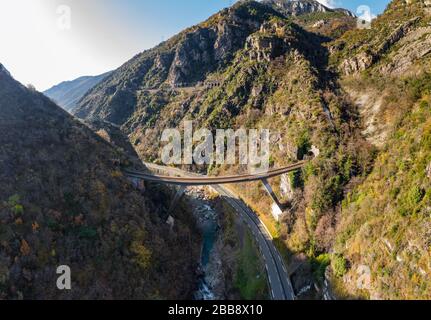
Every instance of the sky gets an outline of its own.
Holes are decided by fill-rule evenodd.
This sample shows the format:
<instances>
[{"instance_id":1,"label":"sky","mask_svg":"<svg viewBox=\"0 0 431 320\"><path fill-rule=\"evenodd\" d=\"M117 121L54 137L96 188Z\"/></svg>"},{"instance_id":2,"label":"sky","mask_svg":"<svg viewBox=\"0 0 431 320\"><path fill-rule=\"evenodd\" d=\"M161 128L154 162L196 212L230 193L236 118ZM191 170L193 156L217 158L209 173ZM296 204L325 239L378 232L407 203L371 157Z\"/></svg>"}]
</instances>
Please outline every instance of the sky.
<instances>
[{"instance_id":1,"label":"sky","mask_svg":"<svg viewBox=\"0 0 431 320\"><path fill-rule=\"evenodd\" d=\"M232 4L236 0L0 0L0 61L16 79L24 84L33 84L40 92L66 80L71 80L86 75L97 75L117 68L135 55L158 44L184 29L200 22L222 9ZM367 5L371 8L372 14L377 15L383 11L389 0L318 0L328 6L348 8L356 14L358 6Z\"/></svg>"}]
</instances>

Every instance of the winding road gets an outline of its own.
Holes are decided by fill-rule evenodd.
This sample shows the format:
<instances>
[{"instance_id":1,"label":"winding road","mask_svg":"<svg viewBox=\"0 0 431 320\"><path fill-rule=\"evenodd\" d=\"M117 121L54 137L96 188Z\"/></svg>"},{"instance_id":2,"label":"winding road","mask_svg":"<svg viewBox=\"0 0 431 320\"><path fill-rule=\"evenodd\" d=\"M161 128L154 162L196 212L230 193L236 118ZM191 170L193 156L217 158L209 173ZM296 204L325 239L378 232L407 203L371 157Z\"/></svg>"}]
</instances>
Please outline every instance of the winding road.
<instances>
[{"instance_id":1,"label":"winding road","mask_svg":"<svg viewBox=\"0 0 431 320\"><path fill-rule=\"evenodd\" d=\"M201 185L206 185L210 186L227 201L230 205L239 215L242 220L247 224L256 240L265 263L272 300L295 300L295 295L287 269L279 252L274 245L272 236L264 224L252 210L235 194L224 186L224 184L236 183L256 181L273 177L296 170L304 166L307 161L302 161L290 166L278 169L271 170L266 173L258 175L247 175L220 177L211 177L203 176L174 168L145 163L145 167L154 172L161 172L168 175L162 175L126 170L125 173L128 177L141 179L152 182L184 186Z\"/></svg>"}]
</instances>

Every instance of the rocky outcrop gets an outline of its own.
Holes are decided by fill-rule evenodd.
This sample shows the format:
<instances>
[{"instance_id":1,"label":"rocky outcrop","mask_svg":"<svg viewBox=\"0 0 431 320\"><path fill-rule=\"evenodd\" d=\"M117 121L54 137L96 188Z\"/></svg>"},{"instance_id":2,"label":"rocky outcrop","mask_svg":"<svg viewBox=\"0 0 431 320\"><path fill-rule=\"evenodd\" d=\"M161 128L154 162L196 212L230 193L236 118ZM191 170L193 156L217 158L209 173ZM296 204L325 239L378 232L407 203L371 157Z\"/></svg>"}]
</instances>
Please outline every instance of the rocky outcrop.
<instances>
[{"instance_id":1,"label":"rocky outcrop","mask_svg":"<svg viewBox=\"0 0 431 320\"><path fill-rule=\"evenodd\" d=\"M200 28L186 35L184 41L181 42L176 49L175 56L170 69L167 81L173 86L177 86L180 84L192 84L203 79L205 74L211 71L216 66L214 56L214 46L216 39L216 32L212 29L204 28Z\"/></svg>"},{"instance_id":2,"label":"rocky outcrop","mask_svg":"<svg viewBox=\"0 0 431 320\"><path fill-rule=\"evenodd\" d=\"M340 65L340 69L344 75L349 75L354 74L365 70L373 65L397 43L402 39L410 32L412 27L416 24L419 18L415 17L399 26L374 49L367 49L350 58L345 59ZM426 49L428 44L422 44L422 50L419 48L412 53L409 51L412 60L414 56L419 56L418 51L423 55L430 53ZM405 61L400 64L406 64Z\"/></svg>"},{"instance_id":3,"label":"rocky outcrop","mask_svg":"<svg viewBox=\"0 0 431 320\"><path fill-rule=\"evenodd\" d=\"M332 10L316 1L312 0L299 0L301 1L295 0L265 0L262 2L274 7L282 12L286 15L291 15L296 16L305 14L309 13L322 12L328 12Z\"/></svg>"},{"instance_id":4,"label":"rocky outcrop","mask_svg":"<svg viewBox=\"0 0 431 320\"><path fill-rule=\"evenodd\" d=\"M264 0L262 2L271 6L277 10L288 16L298 16L311 13L326 12L340 12L351 17L355 15L348 10L344 9L335 9L329 8L317 1L313 0Z\"/></svg>"},{"instance_id":5,"label":"rocky outcrop","mask_svg":"<svg viewBox=\"0 0 431 320\"><path fill-rule=\"evenodd\" d=\"M297 31L283 22L265 22L261 27L259 31L253 34L248 37L245 45L245 49L248 53L251 60L256 60L260 62L264 61L269 62L285 54L288 50L296 48L300 35L295 32Z\"/></svg>"},{"instance_id":6,"label":"rocky outcrop","mask_svg":"<svg viewBox=\"0 0 431 320\"><path fill-rule=\"evenodd\" d=\"M399 42L400 48L394 52L389 54L388 58L388 62L380 67L380 72L387 74L398 75L405 72L418 61L431 54L431 27L424 27L410 32Z\"/></svg>"},{"instance_id":7,"label":"rocky outcrop","mask_svg":"<svg viewBox=\"0 0 431 320\"><path fill-rule=\"evenodd\" d=\"M363 71L369 68L376 60L376 58L374 54L370 52L363 52L351 58L349 58L345 60L341 63L340 68L345 75L349 75Z\"/></svg>"}]
</instances>

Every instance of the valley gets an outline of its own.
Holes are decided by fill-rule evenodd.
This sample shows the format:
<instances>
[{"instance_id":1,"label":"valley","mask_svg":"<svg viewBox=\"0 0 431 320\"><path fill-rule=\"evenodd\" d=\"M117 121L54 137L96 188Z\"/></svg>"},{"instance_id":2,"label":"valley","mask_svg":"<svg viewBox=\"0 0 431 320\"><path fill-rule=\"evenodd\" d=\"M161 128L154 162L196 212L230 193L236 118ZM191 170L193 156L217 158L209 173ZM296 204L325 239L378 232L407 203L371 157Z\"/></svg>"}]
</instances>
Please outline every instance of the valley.
<instances>
[{"instance_id":1,"label":"valley","mask_svg":"<svg viewBox=\"0 0 431 320\"><path fill-rule=\"evenodd\" d=\"M31 86L24 87L0 63L0 279L0 300L18 299L221 300L398 300L431 300L431 116L431 2L424 0L392 0L367 29L359 26L357 17L347 9L333 9L313 0L250 0L237 2L134 57L115 70L96 77L85 77L62 83L41 94ZM60 264L71 266L74 276L73 290L60 292L50 285L56 281L55 269ZM268 138L258 139L250 133L268 132ZM194 309L179 311L172 312L199 312Z\"/></svg>"}]
</instances>

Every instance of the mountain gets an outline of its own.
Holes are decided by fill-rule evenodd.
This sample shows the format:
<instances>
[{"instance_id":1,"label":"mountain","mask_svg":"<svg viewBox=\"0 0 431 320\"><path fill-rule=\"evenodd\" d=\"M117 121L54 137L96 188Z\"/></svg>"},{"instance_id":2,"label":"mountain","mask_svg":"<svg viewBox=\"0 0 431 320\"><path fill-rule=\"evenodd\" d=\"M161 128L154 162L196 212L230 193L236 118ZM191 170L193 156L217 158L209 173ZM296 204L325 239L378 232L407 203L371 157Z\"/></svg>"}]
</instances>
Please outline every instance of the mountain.
<instances>
[{"instance_id":1,"label":"mountain","mask_svg":"<svg viewBox=\"0 0 431 320\"><path fill-rule=\"evenodd\" d=\"M130 118L138 105L142 96L150 90L166 87L189 86L194 86L200 82L211 81L210 75L227 67L238 52L244 49L248 37L260 30L264 22L277 18L286 19L283 13L266 4L252 1L243 1L231 8L223 10L203 23L190 28L156 47L139 54L114 72L111 76L88 92L74 111L75 115L82 118L97 117L118 124L122 124ZM313 7L311 7L306 13L313 13ZM306 2L315 4L321 6L316 2ZM332 19L331 15L327 16Z\"/></svg>"},{"instance_id":2,"label":"mountain","mask_svg":"<svg viewBox=\"0 0 431 320\"><path fill-rule=\"evenodd\" d=\"M357 107L362 119L362 135L378 149L372 172L351 186L343 201L333 253L337 256L336 268L331 277L334 289L340 297L356 297L376 299L431 299L429 280L431 270L430 241L431 170L430 109L431 76L429 70L431 62L431 3L424 1L407 1L395 0L390 3L385 12L374 21L371 29L349 32L329 46L333 53L332 64L340 72L342 86Z\"/></svg>"},{"instance_id":3,"label":"mountain","mask_svg":"<svg viewBox=\"0 0 431 320\"><path fill-rule=\"evenodd\" d=\"M79 101L89 90L102 81L112 73L110 72L104 74L97 76L86 76L70 81L66 81L59 84L49 89L44 92L45 95L50 98L61 107L70 113L76 107Z\"/></svg>"},{"instance_id":4,"label":"mountain","mask_svg":"<svg viewBox=\"0 0 431 320\"><path fill-rule=\"evenodd\" d=\"M262 3L269 5L273 7L277 10L288 16L289 15L298 16L306 14L319 13L340 12L352 17L355 15L348 10L339 8L335 9L329 8L317 1L313 0L263 0Z\"/></svg>"},{"instance_id":5,"label":"mountain","mask_svg":"<svg viewBox=\"0 0 431 320\"><path fill-rule=\"evenodd\" d=\"M0 299L183 299L191 297L195 282L194 275L196 261L199 257L199 240L188 213L176 210L176 227L172 229L166 224L161 204L167 203L169 197L164 190L156 190L142 185L135 189L121 173L120 168L131 164L126 153L127 146L112 145L63 110L46 97L21 85L0 64L0 204ZM56 287L57 277L56 268L64 264L71 268L73 291L59 291Z\"/></svg>"},{"instance_id":6,"label":"mountain","mask_svg":"<svg viewBox=\"0 0 431 320\"><path fill-rule=\"evenodd\" d=\"M192 27L154 48L136 56L87 93L74 111L75 115L86 120L104 120L118 125L129 138L140 157L149 161L160 162L161 150L160 137L166 128L182 128L183 120L193 120L195 127L212 129L266 128L271 130L271 162L273 166L282 166L304 158L313 144L322 151L321 156L301 173L272 180L272 186L286 205L287 212L273 236L291 253L307 252L312 255L330 251L337 217L336 209L350 180L367 173L372 160L371 144L361 137L356 110L339 87L333 71L329 69L330 55L328 44L335 38L314 23L323 20L323 26L330 26L351 18L341 13L323 12L297 16L287 15L266 4L252 1L242 1L210 17L207 21ZM266 221L270 221L271 202L260 183L237 185L236 190ZM215 175L244 173L245 167L239 166L193 166L189 169Z\"/></svg>"},{"instance_id":7,"label":"mountain","mask_svg":"<svg viewBox=\"0 0 431 320\"><path fill-rule=\"evenodd\" d=\"M75 111L76 115L87 120L113 122L129 138L139 156L149 161L160 162L160 137L165 128L182 128L183 120L193 120L196 128L222 129L266 128L271 130L271 166L278 167L303 159L312 145L320 150L320 155L301 171L271 181L274 190L285 205L287 211L279 223L271 222L270 215L272 203L259 183L240 185L234 188L269 226L280 249L284 250L287 263L304 255L314 277L312 281L328 295L339 298L406 299L431 299L429 280L431 272L429 221L431 202L430 86L431 46L431 4L427 1L392 0L383 14L373 21L370 29L356 29L356 20L349 12L329 9L313 1L297 1L241 1L154 48L137 55L86 94ZM246 171L242 166L194 166L187 168L213 175L236 174Z\"/></svg>"}]
</instances>

